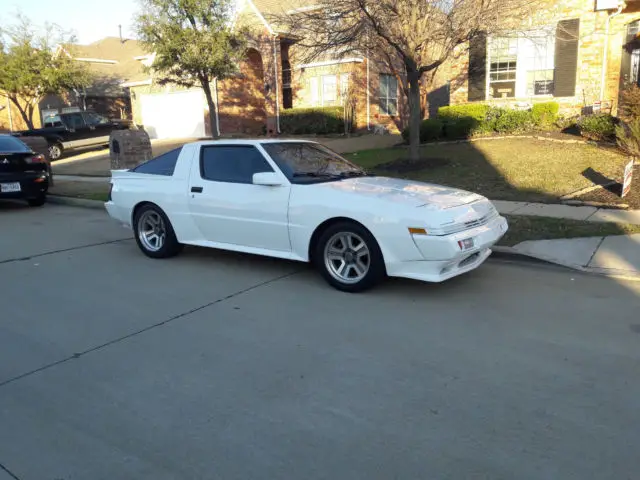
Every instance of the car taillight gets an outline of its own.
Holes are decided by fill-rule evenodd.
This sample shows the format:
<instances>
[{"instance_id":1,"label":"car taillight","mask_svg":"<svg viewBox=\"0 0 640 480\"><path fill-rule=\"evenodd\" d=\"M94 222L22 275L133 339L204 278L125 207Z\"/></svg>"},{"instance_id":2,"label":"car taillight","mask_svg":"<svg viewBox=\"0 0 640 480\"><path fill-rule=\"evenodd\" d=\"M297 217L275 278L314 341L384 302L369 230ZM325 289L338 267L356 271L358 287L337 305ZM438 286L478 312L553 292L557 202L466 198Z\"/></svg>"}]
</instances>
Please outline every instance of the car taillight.
<instances>
[{"instance_id":1,"label":"car taillight","mask_svg":"<svg viewBox=\"0 0 640 480\"><path fill-rule=\"evenodd\" d=\"M33 164L38 163L46 163L46 159L45 159L44 155L34 155L36 156L29 157L26 159L27 163Z\"/></svg>"}]
</instances>

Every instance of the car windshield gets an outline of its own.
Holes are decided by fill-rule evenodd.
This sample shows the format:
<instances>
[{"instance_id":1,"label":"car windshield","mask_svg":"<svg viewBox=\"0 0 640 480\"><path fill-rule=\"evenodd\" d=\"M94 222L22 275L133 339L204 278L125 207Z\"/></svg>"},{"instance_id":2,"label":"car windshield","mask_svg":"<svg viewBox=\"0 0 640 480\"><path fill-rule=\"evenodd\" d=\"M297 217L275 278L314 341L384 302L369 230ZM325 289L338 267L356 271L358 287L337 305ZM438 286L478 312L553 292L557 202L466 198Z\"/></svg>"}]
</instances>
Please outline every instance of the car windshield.
<instances>
[{"instance_id":1,"label":"car windshield","mask_svg":"<svg viewBox=\"0 0 640 480\"><path fill-rule=\"evenodd\" d=\"M12 136L6 135L0 137L0 153L23 153L30 152L29 147L19 140Z\"/></svg>"},{"instance_id":2,"label":"car windshield","mask_svg":"<svg viewBox=\"0 0 640 480\"><path fill-rule=\"evenodd\" d=\"M262 146L292 183L311 183L322 181L338 180L351 177L368 175L363 169L352 163L326 147L319 144L302 142L275 142L271 143L263 143Z\"/></svg>"}]
</instances>

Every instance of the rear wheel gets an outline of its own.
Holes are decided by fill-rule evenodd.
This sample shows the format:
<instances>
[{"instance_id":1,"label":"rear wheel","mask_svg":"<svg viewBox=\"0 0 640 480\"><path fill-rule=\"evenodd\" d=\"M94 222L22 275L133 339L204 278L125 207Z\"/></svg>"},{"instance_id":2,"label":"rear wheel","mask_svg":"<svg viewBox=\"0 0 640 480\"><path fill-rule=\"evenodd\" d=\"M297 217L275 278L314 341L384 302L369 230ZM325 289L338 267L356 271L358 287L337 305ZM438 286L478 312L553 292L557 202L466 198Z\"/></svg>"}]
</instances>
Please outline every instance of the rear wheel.
<instances>
[{"instance_id":1,"label":"rear wheel","mask_svg":"<svg viewBox=\"0 0 640 480\"><path fill-rule=\"evenodd\" d=\"M43 194L35 198L29 199L27 199L28 205L31 207L39 207L43 206L46 202L47 199L45 194Z\"/></svg>"},{"instance_id":2,"label":"rear wheel","mask_svg":"<svg viewBox=\"0 0 640 480\"><path fill-rule=\"evenodd\" d=\"M61 144L59 143L50 143L48 147L49 153L50 158L52 161L60 159L62 157L64 150Z\"/></svg>"},{"instance_id":3,"label":"rear wheel","mask_svg":"<svg viewBox=\"0 0 640 480\"><path fill-rule=\"evenodd\" d=\"M382 280L386 275L383 257L377 242L369 231L355 222L340 222L329 227L322 233L317 244L314 257L316 265L327 282L337 289L342 291L354 293L363 291L372 288Z\"/></svg>"},{"instance_id":4,"label":"rear wheel","mask_svg":"<svg viewBox=\"0 0 640 480\"><path fill-rule=\"evenodd\" d=\"M176 255L181 251L182 246L178 241L171 224L164 212L157 206L149 204L139 208L135 215L134 222L134 231L137 244L144 254L152 258L168 258Z\"/></svg>"}]
</instances>

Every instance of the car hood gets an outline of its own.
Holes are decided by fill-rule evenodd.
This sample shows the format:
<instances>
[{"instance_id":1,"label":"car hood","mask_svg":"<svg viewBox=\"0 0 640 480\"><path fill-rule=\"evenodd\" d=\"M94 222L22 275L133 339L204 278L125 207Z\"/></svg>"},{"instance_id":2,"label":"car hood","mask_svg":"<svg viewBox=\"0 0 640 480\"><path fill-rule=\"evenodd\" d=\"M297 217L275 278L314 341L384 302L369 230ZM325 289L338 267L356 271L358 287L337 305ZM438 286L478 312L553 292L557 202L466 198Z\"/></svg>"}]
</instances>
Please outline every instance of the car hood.
<instances>
[{"instance_id":1,"label":"car hood","mask_svg":"<svg viewBox=\"0 0 640 480\"><path fill-rule=\"evenodd\" d=\"M483 199L480 195L467 191L439 185L400 179L374 176L375 177L360 177L334 182L317 184L323 188L346 191L362 197L366 197L398 203L409 206L442 209L447 209L471 203Z\"/></svg>"}]
</instances>

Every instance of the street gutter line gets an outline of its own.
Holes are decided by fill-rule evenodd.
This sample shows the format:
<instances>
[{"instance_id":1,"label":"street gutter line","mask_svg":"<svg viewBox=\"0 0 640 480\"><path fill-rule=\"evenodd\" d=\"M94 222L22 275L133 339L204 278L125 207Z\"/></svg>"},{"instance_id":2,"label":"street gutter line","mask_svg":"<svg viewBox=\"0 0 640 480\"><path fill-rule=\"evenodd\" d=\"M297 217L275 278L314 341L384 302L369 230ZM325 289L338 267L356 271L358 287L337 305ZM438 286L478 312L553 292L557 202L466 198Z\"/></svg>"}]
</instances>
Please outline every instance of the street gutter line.
<instances>
[{"instance_id":1,"label":"street gutter line","mask_svg":"<svg viewBox=\"0 0 640 480\"><path fill-rule=\"evenodd\" d=\"M131 333L83 351L75 353L70 356L14 377L0 383L0 388L17 381L43 371L94 352L101 350L110 346L124 341L154 329L168 324L192 314L259 288L298 274L305 270L300 269L257 284L231 294L187 311L173 316L166 320L146 327Z\"/></svg>"},{"instance_id":2,"label":"street gutter line","mask_svg":"<svg viewBox=\"0 0 640 480\"><path fill-rule=\"evenodd\" d=\"M33 259L50 255L88 248L112 244L130 240L134 239L131 237L126 238L115 240L92 244L79 246L36 254L30 256L4 260L0 260L0 265L16 262L27 261Z\"/></svg>"},{"instance_id":3,"label":"street gutter line","mask_svg":"<svg viewBox=\"0 0 640 480\"><path fill-rule=\"evenodd\" d=\"M11 477L15 480L20 480L19 477L18 477L0 462L0 471L4 471L5 472Z\"/></svg>"}]
</instances>

